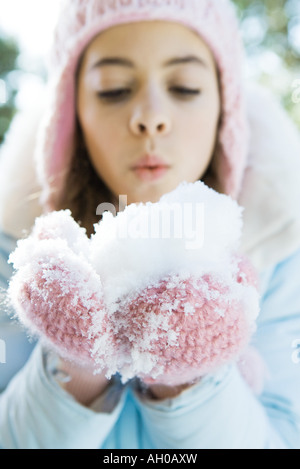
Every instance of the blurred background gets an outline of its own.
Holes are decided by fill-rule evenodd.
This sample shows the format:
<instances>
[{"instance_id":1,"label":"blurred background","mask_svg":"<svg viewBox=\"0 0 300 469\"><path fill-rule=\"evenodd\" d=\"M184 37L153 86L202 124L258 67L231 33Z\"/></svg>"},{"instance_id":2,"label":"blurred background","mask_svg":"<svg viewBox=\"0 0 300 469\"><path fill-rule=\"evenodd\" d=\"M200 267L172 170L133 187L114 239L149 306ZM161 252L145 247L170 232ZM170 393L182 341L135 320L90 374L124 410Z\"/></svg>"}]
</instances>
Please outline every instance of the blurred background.
<instances>
[{"instance_id":1,"label":"blurred background","mask_svg":"<svg viewBox=\"0 0 300 469\"><path fill-rule=\"evenodd\" d=\"M61 0L0 0L0 145L14 115L20 109L30 106L31 102L38 99L44 82L47 78L45 59L50 48L53 30L58 13ZM241 28L248 57L247 68L246 72L250 79L261 83L268 87L277 95L300 129L300 0L233 0L237 8L241 23Z\"/></svg>"}]
</instances>

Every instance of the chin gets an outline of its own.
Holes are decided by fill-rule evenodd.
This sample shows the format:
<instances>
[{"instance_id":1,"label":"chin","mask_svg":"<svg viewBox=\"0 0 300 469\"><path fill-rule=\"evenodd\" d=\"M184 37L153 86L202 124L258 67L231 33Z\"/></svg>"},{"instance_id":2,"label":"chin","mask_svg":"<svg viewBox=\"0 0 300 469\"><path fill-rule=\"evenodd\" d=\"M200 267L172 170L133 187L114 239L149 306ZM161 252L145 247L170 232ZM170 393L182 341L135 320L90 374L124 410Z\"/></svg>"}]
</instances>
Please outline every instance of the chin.
<instances>
[{"instance_id":1,"label":"chin","mask_svg":"<svg viewBox=\"0 0 300 469\"><path fill-rule=\"evenodd\" d=\"M130 198L128 195L128 204L131 203L145 203L149 202L154 203L158 202L162 196L174 190L183 182L195 182L193 181L189 181L185 179L178 179L177 181L169 182L158 184L142 188L134 194L132 198L132 202L130 202Z\"/></svg>"}]
</instances>

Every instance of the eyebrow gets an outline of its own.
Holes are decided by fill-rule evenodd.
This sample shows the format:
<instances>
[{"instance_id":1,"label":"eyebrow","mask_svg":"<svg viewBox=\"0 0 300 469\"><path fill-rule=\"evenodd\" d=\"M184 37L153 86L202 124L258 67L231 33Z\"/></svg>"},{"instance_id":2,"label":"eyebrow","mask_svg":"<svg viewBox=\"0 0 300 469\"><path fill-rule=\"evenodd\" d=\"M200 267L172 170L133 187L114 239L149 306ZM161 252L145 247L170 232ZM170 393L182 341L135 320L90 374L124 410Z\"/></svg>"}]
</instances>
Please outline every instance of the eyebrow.
<instances>
[{"instance_id":1,"label":"eyebrow","mask_svg":"<svg viewBox=\"0 0 300 469\"><path fill-rule=\"evenodd\" d=\"M197 56L192 55L188 55L190 56L178 57L174 58L168 61L164 64L165 67L178 65L183 64L188 64L193 63L197 64L206 68L207 66L206 62L201 58Z\"/></svg>"},{"instance_id":2,"label":"eyebrow","mask_svg":"<svg viewBox=\"0 0 300 469\"><path fill-rule=\"evenodd\" d=\"M92 65L91 69L101 68L107 66L121 66L129 68L136 68L133 62L125 58L117 57L107 57L97 61L96 63ZM167 61L163 65L163 67L168 67L177 65L194 63L206 68L207 68L206 62L201 58L197 56L191 55L181 57L176 57Z\"/></svg>"},{"instance_id":3,"label":"eyebrow","mask_svg":"<svg viewBox=\"0 0 300 469\"><path fill-rule=\"evenodd\" d=\"M97 61L91 68L93 69L108 66L114 65L115 66L123 66L131 68L134 68L134 63L129 60L124 58L116 57L107 57Z\"/></svg>"}]
</instances>

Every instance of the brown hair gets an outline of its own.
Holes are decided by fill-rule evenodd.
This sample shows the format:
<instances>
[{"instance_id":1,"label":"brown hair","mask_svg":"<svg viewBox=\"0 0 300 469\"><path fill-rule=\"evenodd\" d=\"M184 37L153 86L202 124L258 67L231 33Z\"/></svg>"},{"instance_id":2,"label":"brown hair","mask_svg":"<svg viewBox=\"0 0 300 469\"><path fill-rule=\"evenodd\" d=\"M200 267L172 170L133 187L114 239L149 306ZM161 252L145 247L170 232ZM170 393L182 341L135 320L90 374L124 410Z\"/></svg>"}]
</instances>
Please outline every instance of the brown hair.
<instances>
[{"instance_id":1,"label":"brown hair","mask_svg":"<svg viewBox=\"0 0 300 469\"><path fill-rule=\"evenodd\" d=\"M99 221L100 217L96 213L98 205L105 202L113 203L113 197L110 191L95 171L88 154L79 122L77 120L76 127L74 153L70 169L67 175L63 196L55 210L60 210L67 209L71 210L73 219L86 229L89 237L93 232L93 225Z\"/></svg>"}]
</instances>

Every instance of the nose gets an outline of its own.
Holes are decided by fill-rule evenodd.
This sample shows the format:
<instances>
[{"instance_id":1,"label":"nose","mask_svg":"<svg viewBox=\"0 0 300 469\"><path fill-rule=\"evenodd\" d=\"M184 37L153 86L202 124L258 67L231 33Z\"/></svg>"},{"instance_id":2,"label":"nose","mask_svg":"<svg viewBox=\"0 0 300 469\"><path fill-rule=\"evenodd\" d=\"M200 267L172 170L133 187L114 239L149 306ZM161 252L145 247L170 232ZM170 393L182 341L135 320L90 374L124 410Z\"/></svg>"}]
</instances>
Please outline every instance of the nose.
<instances>
[{"instance_id":1,"label":"nose","mask_svg":"<svg viewBox=\"0 0 300 469\"><path fill-rule=\"evenodd\" d=\"M167 114L160 109L148 105L147 107L140 108L134 112L131 117L129 126L134 135L139 136L151 136L149 137L162 136L167 135L171 129L171 123L170 119Z\"/></svg>"},{"instance_id":2,"label":"nose","mask_svg":"<svg viewBox=\"0 0 300 469\"><path fill-rule=\"evenodd\" d=\"M136 121L132 123L131 128L134 133L134 134L139 135L156 136L154 135L164 135L168 133L168 131L169 127L167 122L163 122L163 120L159 118L159 121L155 122L145 122L145 120L141 119L137 119Z\"/></svg>"}]
</instances>

